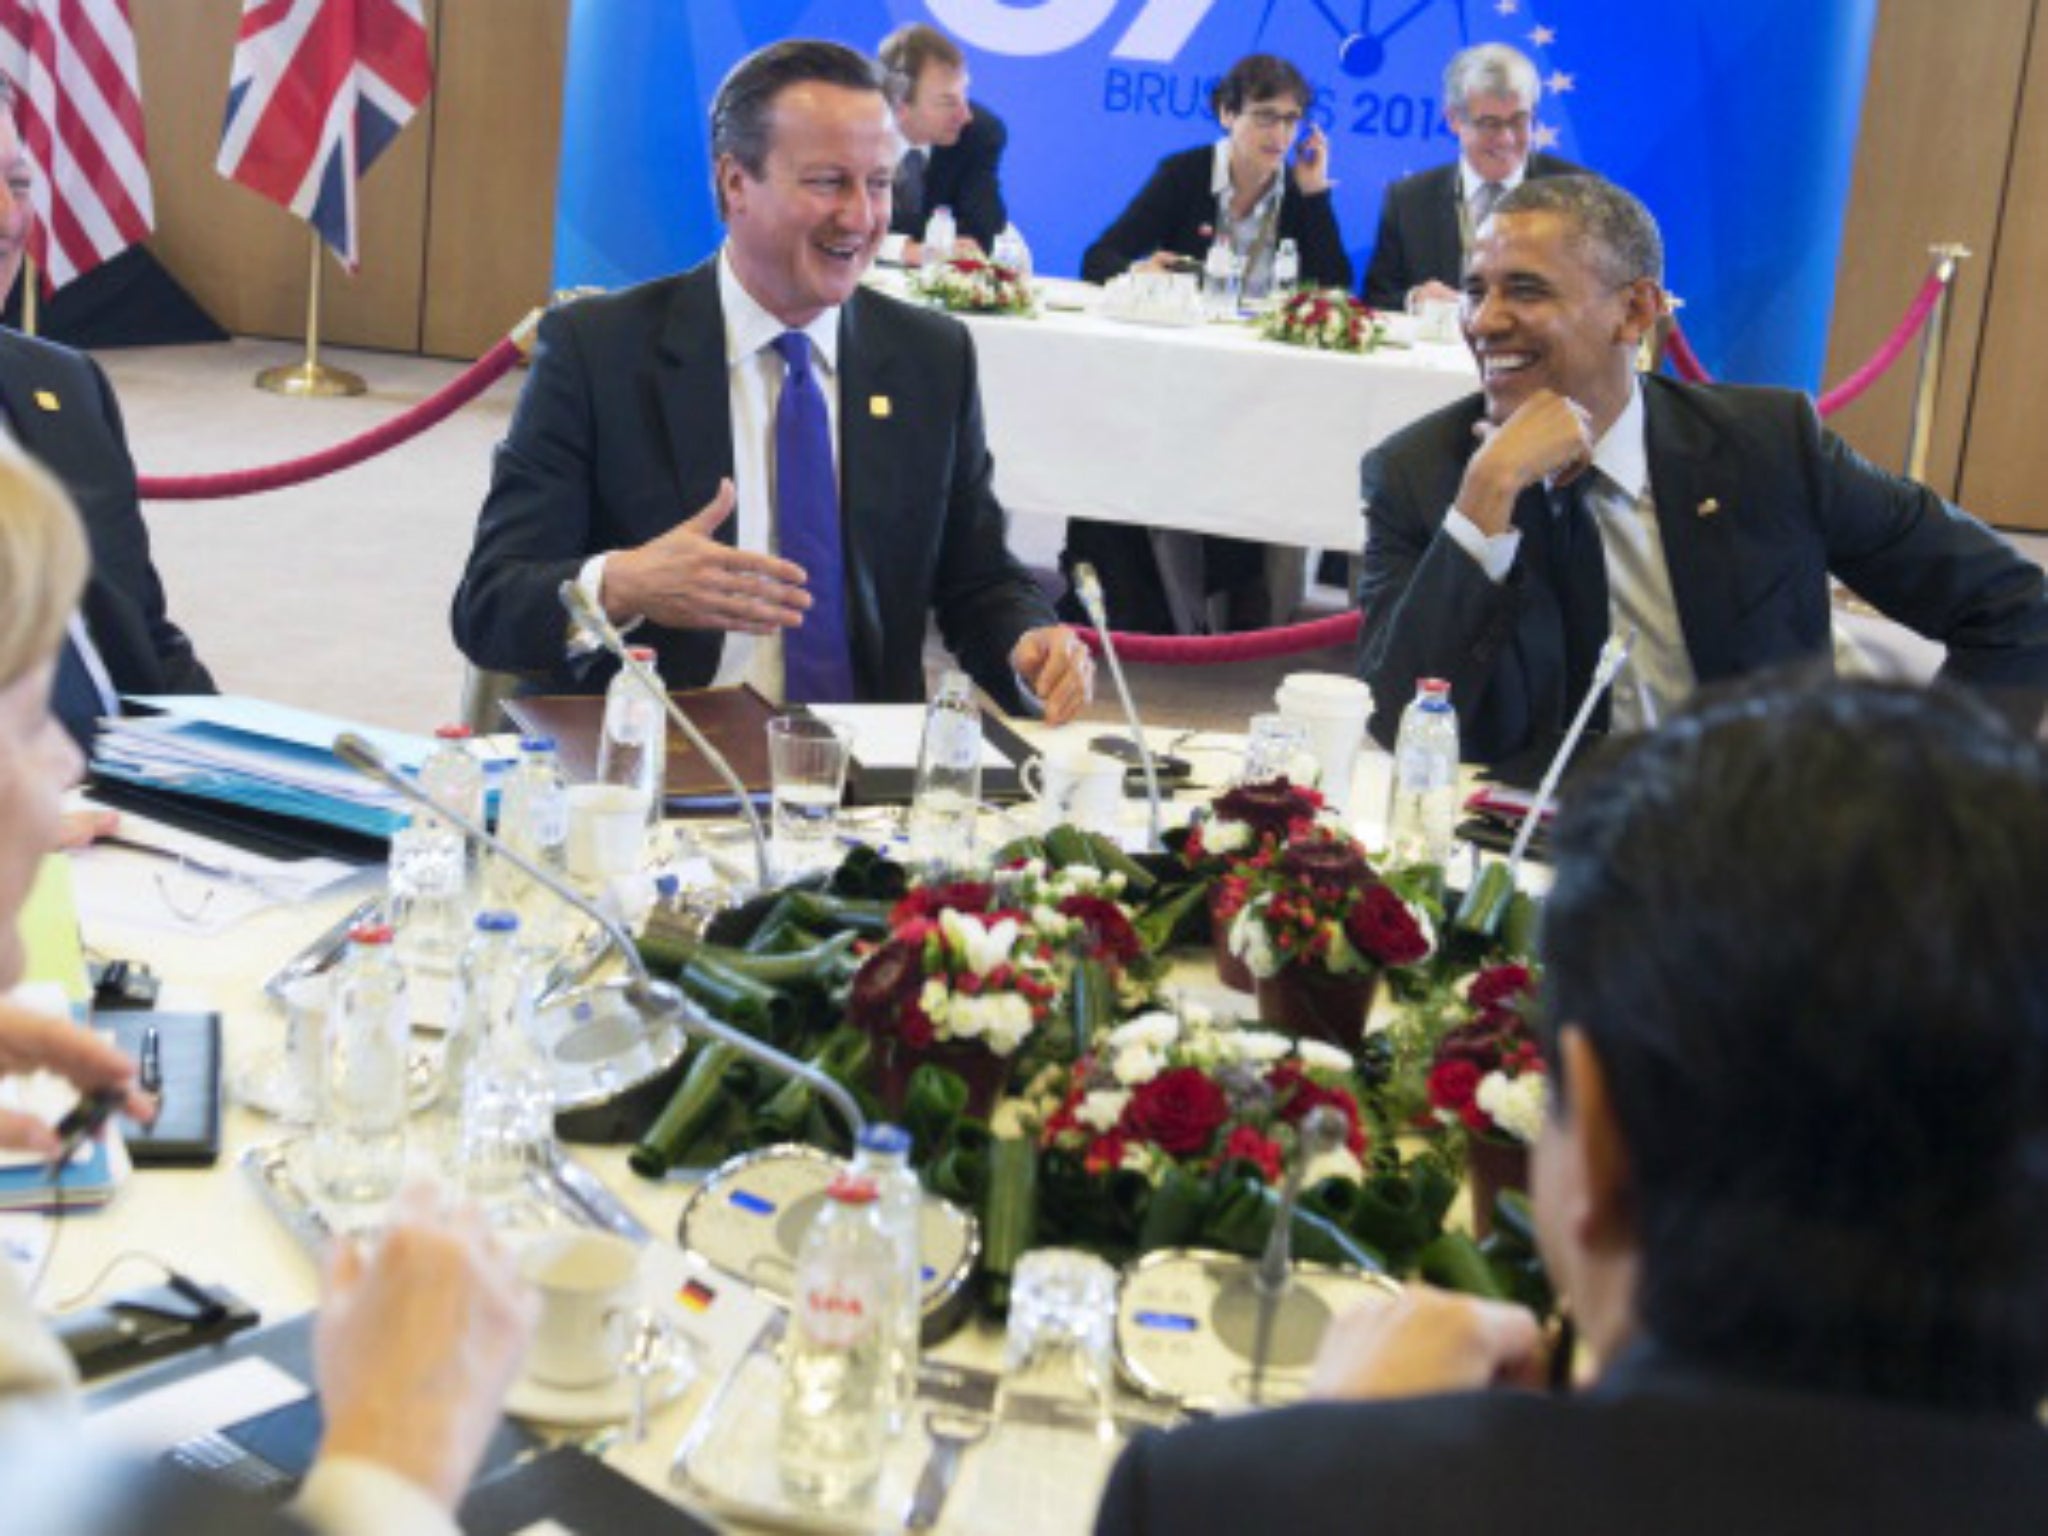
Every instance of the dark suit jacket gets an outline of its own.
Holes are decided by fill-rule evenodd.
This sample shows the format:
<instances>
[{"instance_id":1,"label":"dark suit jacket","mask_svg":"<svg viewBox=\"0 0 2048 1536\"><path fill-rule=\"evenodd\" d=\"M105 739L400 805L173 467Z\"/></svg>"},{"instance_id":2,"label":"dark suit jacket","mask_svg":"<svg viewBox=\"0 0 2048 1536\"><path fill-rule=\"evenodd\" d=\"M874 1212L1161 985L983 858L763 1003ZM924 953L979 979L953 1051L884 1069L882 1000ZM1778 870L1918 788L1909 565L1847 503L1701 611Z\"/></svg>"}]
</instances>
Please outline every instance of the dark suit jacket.
<instances>
[{"instance_id":1,"label":"dark suit jacket","mask_svg":"<svg viewBox=\"0 0 2048 1536\"><path fill-rule=\"evenodd\" d=\"M606 658L582 668L564 660L566 621L556 593L592 553L638 546L696 512L733 470L725 339L714 258L689 272L554 311L542 323L532 371L502 445L452 615L455 642L479 666L524 673L551 691L596 691L614 670ZM1045 598L1005 546L1005 519L993 493L971 339L959 322L861 289L841 312L839 447L848 624L859 696L869 702L915 702L923 697L922 650L928 613L935 611L943 638L972 676L1011 709L1022 707L1007 655L1024 630L1055 622ZM670 687L702 686L714 676L724 640L720 630L669 630L648 623L632 637L655 648ZM719 536L731 540L736 519L727 519Z\"/></svg>"},{"instance_id":2,"label":"dark suit jacket","mask_svg":"<svg viewBox=\"0 0 2048 1536\"><path fill-rule=\"evenodd\" d=\"M1463 256L1459 210L1461 191L1459 161L1394 181L1385 188L1373 255L1366 274L1364 296L1367 305L1400 312L1410 289L1433 279L1457 288L1461 281ZM1582 167L1546 153L1531 154L1525 174L1530 178L1584 173Z\"/></svg>"},{"instance_id":3,"label":"dark suit jacket","mask_svg":"<svg viewBox=\"0 0 2048 1536\"><path fill-rule=\"evenodd\" d=\"M165 594L151 560L148 534L138 503L136 478L117 401L101 368L81 352L0 329L0 402L21 448L61 482L79 510L92 547L92 574L81 606L86 626L117 690L127 693L211 693L216 686L187 637L167 616Z\"/></svg>"},{"instance_id":4,"label":"dark suit jacket","mask_svg":"<svg viewBox=\"0 0 2048 1536\"><path fill-rule=\"evenodd\" d=\"M2041 570L1990 530L1921 486L1875 469L1822 426L1806 395L1774 389L1693 386L1644 377L1650 481L1675 602L1693 667L1702 685L1800 658L1831 655L1830 572L1888 616L1949 647L1943 676L1987 686L2048 690L2048 585ZM1419 676L1450 679L1466 760L1494 763L1540 742L1565 726L1563 627L1557 598L1522 549L1506 581L1496 585L1441 528L1472 452L1483 400L1475 395L1404 428L1366 456L1361 473L1367 535L1359 597L1364 616L1360 671L1377 698L1374 734L1389 741ZM1540 486L1525 492L1514 511L1517 526L1549 514Z\"/></svg>"},{"instance_id":5,"label":"dark suit jacket","mask_svg":"<svg viewBox=\"0 0 2048 1536\"><path fill-rule=\"evenodd\" d=\"M1385 1402L1311 1405L1208 1422L1136 1441L1117 1465L1100 1508L1096 1536L1232 1536L1260 1532L1470 1536L1488 1532L1564 1533L1568 1536L1702 1536L1898 1532L2021 1533L2048 1529L2048 1433L2025 1421L1943 1414L1856 1399L1767 1390L1664 1362L1646 1350L1617 1361L1597 1389L1569 1400L1516 1392L1463 1393Z\"/></svg>"},{"instance_id":6,"label":"dark suit jacket","mask_svg":"<svg viewBox=\"0 0 2048 1536\"><path fill-rule=\"evenodd\" d=\"M1082 277L1103 284L1161 249L1199 260L1206 256L1213 242L1218 207L1211 185L1214 168L1213 142L1166 157L1130 204L1083 255ZM1329 192L1305 197L1294 183L1291 170L1286 170L1276 238L1296 240L1302 280L1317 286L1350 289L1355 275L1336 223Z\"/></svg>"},{"instance_id":7,"label":"dark suit jacket","mask_svg":"<svg viewBox=\"0 0 2048 1536\"><path fill-rule=\"evenodd\" d=\"M892 214L891 231L920 241L931 212L940 205L952 208L958 234L973 238L987 252L1009 220L1000 185L1000 161L1007 142L1007 129L1000 118L977 102L970 120L954 145L934 147L927 160L921 205L916 211L899 208Z\"/></svg>"}]
</instances>

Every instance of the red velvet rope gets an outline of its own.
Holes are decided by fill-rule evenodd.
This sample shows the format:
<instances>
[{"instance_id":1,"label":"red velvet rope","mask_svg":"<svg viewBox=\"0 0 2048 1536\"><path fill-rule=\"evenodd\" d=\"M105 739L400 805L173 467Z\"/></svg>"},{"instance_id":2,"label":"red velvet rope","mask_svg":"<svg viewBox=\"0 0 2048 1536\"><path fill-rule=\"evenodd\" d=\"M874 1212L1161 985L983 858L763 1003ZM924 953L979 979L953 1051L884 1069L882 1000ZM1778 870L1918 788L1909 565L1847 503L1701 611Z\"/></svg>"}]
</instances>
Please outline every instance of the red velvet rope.
<instances>
[{"instance_id":1,"label":"red velvet rope","mask_svg":"<svg viewBox=\"0 0 2048 1536\"><path fill-rule=\"evenodd\" d=\"M1927 320L1946 285L1940 272L1929 273L1901 321L1864 364L1834 387L1820 395L1815 403L1821 417L1831 416L1857 399L1891 368ZM1675 374L1690 383L1713 383L1682 330L1674 324L1666 349Z\"/></svg>"},{"instance_id":2,"label":"red velvet rope","mask_svg":"<svg viewBox=\"0 0 2048 1536\"><path fill-rule=\"evenodd\" d=\"M518 341L509 336L501 340L449 384L400 415L348 441L292 461L239 471L180 477L142 477L137 484L142 499L155 501L229 498L283 489L353 466L410 440L474 400L521 360L523 353Z\"/></svg>"},{"instance_id":3,"label":"red velvet rope","mask_svg":"<svg viewBox=\"0 0 2048 1536\"><path fill-rule=\"evenodd\" d=\"M1175 666L1220 665L1234 662L1275 659L1357 640L1362 615L1355 611L1290 626L1215 636L1172 636L1112 631L1119 659L1127 662ZM1092 629L1076 629L1081 639L1099 654L1101 650L1101 637Z\"/></svg>"}]
</instances>

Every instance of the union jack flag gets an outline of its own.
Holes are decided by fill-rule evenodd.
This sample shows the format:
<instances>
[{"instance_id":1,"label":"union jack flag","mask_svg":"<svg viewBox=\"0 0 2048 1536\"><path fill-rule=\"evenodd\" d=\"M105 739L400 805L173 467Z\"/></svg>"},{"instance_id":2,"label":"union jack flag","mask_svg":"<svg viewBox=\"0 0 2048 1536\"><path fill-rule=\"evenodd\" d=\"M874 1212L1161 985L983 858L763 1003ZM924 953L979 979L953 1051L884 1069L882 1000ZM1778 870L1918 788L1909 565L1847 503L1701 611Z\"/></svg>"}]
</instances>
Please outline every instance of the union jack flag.
<instances>
[{"instance_id":1,"label":"union jack flag","mask_svg":"<svg viewBox=\"0 0 2048 1536\"><path fill-rule=\"evenodd\" d=\"M246 0L234 59L217 170L306 219L352 272L358 265L356 184L429 94L433 77L421 0Z\"/></svg>"},{"instance_id":2,"label":"union jack flag","mask_svg":"<svg viewBox=\"0 0 2048 1536\"><path fill-rule=\"evenodd\" d=\"M134 39L126 0L0 0L0 70L17 86L17 126L34 174L30 200L35 215L27 246L50 292L150 235L153 213Z\"/></svg>"}]
</instances>

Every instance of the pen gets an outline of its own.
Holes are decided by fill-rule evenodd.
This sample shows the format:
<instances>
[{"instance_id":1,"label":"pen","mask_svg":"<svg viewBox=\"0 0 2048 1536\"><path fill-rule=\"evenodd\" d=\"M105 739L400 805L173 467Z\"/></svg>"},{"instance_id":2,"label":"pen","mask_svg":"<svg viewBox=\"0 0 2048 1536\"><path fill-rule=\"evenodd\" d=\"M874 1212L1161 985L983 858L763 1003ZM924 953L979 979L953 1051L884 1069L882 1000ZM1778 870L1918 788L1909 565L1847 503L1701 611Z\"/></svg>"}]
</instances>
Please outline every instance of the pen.
<instances>
[{"instance_id":1,"label":"pen","mask_svg":"<svg viewBox=\"0 0 2048 1536\"><path fill-rule=\"evenodd\" d=\"M160 1096L162 1089L161 1046L161 1031L153 1025L146 1028L141 1044L139 1066L139 1086L144 1092Z\"/></svg>"}]
</instances>

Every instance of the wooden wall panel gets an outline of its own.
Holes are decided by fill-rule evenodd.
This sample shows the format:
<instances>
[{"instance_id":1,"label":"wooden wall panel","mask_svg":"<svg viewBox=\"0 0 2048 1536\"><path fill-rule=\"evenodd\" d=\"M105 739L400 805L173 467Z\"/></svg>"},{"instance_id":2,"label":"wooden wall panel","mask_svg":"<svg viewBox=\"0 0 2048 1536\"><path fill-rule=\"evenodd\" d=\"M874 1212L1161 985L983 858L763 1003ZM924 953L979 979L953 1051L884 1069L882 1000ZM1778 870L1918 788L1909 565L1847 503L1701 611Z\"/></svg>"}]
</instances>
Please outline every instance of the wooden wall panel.
<instances>
[{"instance_id":1,"label":"wooden wall panel","mask_svg":"<svg viewBox=\"0 0 2048 1536\"><path fill-rule=\"evenodd\" d=\"M2048 5L2036 14L1998 246L1989 268L1990 294L1968 420L1960 491L1963 505L2002 525L2048 532L2048 431L2044 431L2044 381L2048 381L2048 307L2041 303L2041 280L2048 271Z\"/></svg>"},{"instance_id":2,"label":"wooden wall panel","mask_svg":"<svg viewBox=\"0 0 2048 1536\"><path fill-rule=\"evenodd\" d=\"M421 350L443 356L471 359L487 349L533 307L545 302L551 286L554 217L569 0L441 0L437 95L440 104L432 155Z\"/></svg>"},{"instance_id":3,"label":"wooden wall panel","mask_svg":"<svg viewBox=\"0 0 2048 1536\"><path fill-rule=\"evenodd\" d=\"M1988 278L1999 235L2003 189L2027 46L2039 0L1884 0L1873 49L1835 297L1825 376L1830 385L1864 362L1901 317L1929 268L1928 246L1958 240L1975 253L1962 267L1952 294L1941 399L1927 466L1927 481L1947 495L1956 492L1977 359L1985 324ZM1895 469L1903 463L1916 357L1910 353L1854 405L1837 414L1831 423L1872 460ZM1997 509L1972 507L1995 518Z\"/></svg>"}]
</instances>

